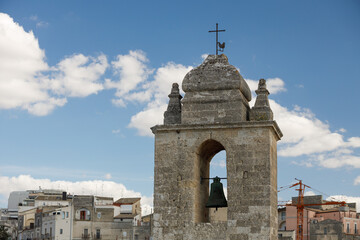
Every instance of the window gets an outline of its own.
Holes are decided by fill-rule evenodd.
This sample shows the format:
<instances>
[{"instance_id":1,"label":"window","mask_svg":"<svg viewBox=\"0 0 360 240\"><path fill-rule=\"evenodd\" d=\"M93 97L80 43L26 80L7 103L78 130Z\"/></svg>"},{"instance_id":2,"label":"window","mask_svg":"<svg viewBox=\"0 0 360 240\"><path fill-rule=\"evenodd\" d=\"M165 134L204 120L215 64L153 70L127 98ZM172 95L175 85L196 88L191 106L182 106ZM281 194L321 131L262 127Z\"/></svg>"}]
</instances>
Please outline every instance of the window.
<instances>
[{"instance_id":1,"label":"window","mask_svg":"<svg viewBox=\"0 0 360 240\"><path fill-rule=\"evenodd\" d=\"M101 239L101 234L100 229L96 229L96 239Z\"/></svg>"},{"instance_id":2,"label":"window","mask_svg":"<svg viewBox=\"0 0 360 240\"><path fill-rule=\"evenodd\" d=\"M60 234L63 234L63 229L60 229Z\"/></svg>"},{"instance_id":3,"label":"window","mask_svg":"<svg viewBox=\"0 0 360 240\"><path fill-rule=\"evenodd\" d=\"M350 223L347 223L347 227L346 230L347 228L346 232L349 233L350 233Z\"/></svg>"},{"instance_id":4,"label":"window","mask_svg":"<svg viewBox=\"0 0 360 240\"><path fill-rule=\"evenodd\" d=\"M325 226L324 231L324 235L328 234L327 233L327 228Z\"/></svg>"},{"instance_id":5,"label":"window","mask_svg":"<svg viewBox=\"0 0 360 240\"><path fill-rule=\"evenodd\" d=\"M90 211L84 208L81 209L76 211L76 219L83 220L90 220L91 216Z\"/></svg>"},{"instance_id":6,"label":"window","mask_svg":"<svg viewBox=\"0 0 360 240\"><path fill-rule=\"evenodd\" d=\"M285 220L286 216L286 212L284 211L285 212L281 212L281 220Z\"/></svg>"},{"instance_id":7,"label":"window","mask_svg":"<svg viewBox=\"0 0 360 240\"><path fill-rule=\"evenodd\" d=\"M83 234L85 238L88 237L88 229L84 229L84 234Z\"/></svg>"},{"instance_id":8,"label":"window","mask_svg":"<svg viewBox=\"0 0 360 240\"><path fill-rule=\"evenodd\" d=\"M69 216L69 212L66 212L66 218L70 217Z\"/></svg>"},{"instance_id":9,"label":"window","mask_svg":"<svg viewBox=\"0 0 360 240\"><path fill-rule=\"evenodd\" d=\"M82 210L84 211L80 211L80 220L85 220L86 218L86 211Z\"/></svg>"},{"instance_id":10,"label":"window","mask_svg":"<svg viewBox=\"0 0 360 240\"><path fill-rule=\"evenodd\" d=\"M62 219L65 219L65 212L62 211L61 213L62 217Z\"/></svg>"},{"instance_id":11,"label":"window","mask_svg":"<svg viewBox=\"0 0 360 240\"><path fill-rule=\"evenodd\" d=\"M358 232L357 227L357 223L355 223L354 226L354 234L357 234Z\"/></svg>"}]
</instances>

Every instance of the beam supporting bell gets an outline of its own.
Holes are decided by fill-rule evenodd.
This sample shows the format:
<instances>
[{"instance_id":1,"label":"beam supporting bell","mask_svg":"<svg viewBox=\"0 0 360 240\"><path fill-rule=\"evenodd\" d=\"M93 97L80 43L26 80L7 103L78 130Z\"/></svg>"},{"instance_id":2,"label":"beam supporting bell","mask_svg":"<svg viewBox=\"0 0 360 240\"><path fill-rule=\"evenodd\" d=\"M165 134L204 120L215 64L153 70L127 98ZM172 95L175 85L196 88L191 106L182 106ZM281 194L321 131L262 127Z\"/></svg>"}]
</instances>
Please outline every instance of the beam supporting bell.
<instances>
[{"instance_id":1,"label":"beam supporting bell","mask_svg":"<svg viewBox=\"0 0 360 240\"><path fill-rule=\"evenodd\" d=\"M219 181L221 180L220 178L216 176L217 177L213 178L213 182L211 185L210 195L206 204L206 208L218 208L227 207L227 201L225 197L223 189L223 184Z\"/></svg>"}]
</instances>

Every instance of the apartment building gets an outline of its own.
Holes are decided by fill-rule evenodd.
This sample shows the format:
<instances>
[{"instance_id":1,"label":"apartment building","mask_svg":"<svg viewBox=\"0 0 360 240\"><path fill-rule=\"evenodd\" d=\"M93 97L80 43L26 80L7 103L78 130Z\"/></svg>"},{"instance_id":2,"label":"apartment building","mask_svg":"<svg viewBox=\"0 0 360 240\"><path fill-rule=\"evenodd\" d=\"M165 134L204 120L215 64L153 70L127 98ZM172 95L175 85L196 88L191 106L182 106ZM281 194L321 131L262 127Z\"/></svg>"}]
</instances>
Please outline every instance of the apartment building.
<instances>
[{"instance_id":1,"label":"apartment building","mask_svg":"<svg viewBox=\"0 0 360 240\"><path fill-rule=\"evenodd\" d=\"M314 240L327 239L337 239L341 240L350 239L360 239L359 227L360 225L360 214L356 212L356 203L349 203L345 206L333 205L319 205L328 202L323 200L321 195L317 195L313 196L304 196L304 204L308 205L304 210L303 228L302 228L304 239ZM296 206L287 206L278 209L279 239L293 239L295 235L297 223L297 210ZM292 200L293 204L297 202L297 199L295 196Z\"/></svg>"},{"instance_id":2,"label":"apartment building","mask_svg":"<svg viewBox=\"0 0 360 240\"><path fill-rule=\"evenodd\" d=\"M68 195L60 191L50 191L52 194L41 193L31 194L19 204L18 221L18 240L37 240L41 239L68 240L101 239L105 240L116 239L130 240L141 239L146 240L150 239L150 225L143 225L141 222L141 211L140 198L122 198L114 202L113 198L88 195Z\"/></svg>"}]
</instances>

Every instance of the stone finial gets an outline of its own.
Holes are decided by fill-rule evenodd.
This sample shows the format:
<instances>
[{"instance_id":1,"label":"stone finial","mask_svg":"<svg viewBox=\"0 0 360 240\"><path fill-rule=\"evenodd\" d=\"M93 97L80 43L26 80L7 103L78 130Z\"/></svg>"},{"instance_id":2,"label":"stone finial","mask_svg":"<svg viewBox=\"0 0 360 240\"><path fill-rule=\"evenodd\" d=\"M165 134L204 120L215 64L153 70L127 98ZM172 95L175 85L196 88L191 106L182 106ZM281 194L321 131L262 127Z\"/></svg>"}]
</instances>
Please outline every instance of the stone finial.
<instances>
[{"instance_id":1,"label":"stone finial","mask_svg":"<svg viewBox=\"0 0 360 240\"><path fill-rule=\"evenodd\" d=\"M168 96L169 98L169 102L168 106L167 111L164 112L164 123L165 125L176 124L181 124L181 101L182 97L180 94L179 90L179 86L177 83L173 83L172 86L171 92Z\"/></svg>"},{"instance_id":2,"label":"stone finial","mask_svg":"<svg viewBox=\"0 0 360 240\"><path fill-rule=\"evenodd\" d=\"M259 79L258 89L255 91L257 95L254 107L253 106L250 112L250 121L254 121L273 120L273 113L270 107L268 96L270 94L266 87L266 80L264 79Z\"/></svg>"}]
</instances>

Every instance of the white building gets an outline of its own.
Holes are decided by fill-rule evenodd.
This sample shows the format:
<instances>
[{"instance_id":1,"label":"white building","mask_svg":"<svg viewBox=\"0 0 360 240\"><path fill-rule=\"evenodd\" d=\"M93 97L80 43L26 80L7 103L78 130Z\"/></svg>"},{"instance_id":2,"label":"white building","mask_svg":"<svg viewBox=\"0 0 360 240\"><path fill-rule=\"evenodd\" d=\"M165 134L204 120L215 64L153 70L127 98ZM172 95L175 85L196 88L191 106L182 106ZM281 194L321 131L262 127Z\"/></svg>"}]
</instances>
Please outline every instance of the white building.
<instances>
[{"instance_id":1,"label":"white building","mask_svg":"<svg viewBox=\"0 0 360 240\"><path fill-rule=\"evenodd\" d=\"M43 212L42 215L42 224L41 235L46 239L51 238L49 239L60 240L67 240L71 239L71 233L72 219L71 215L72 209L71 205L66 207L61 207L48 212Z\"/></svg>"}]
</instances>

